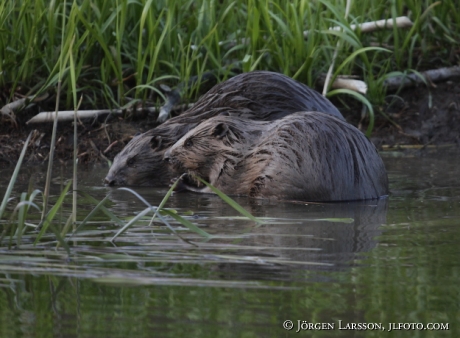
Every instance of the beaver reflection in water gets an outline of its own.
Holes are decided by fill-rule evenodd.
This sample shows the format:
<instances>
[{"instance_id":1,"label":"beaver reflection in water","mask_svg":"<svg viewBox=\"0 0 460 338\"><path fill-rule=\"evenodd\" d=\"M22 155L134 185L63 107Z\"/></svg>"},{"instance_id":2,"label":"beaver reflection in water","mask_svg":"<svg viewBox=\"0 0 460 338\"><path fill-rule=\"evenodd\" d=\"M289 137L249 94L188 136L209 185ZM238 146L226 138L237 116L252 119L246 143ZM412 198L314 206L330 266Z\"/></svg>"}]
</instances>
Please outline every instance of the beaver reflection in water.
<instances>
[{"instance_id":1,"label":"beaver reflection in water","mask_svg":"<svg viewBox=\"0 0 460 338\"><path fill-rule=\"evenodd\" d=\"M287 116L279 120L264 122L226 116L217 116L202 123L185 135L165 153L164 158L178 173L189 173L182 185L183 188L197 192L212 193L210 189L198 183L192 176L199 176L227 194L261 198L304 201L342 201L375 199L388 194L388 180L384 165L374 146L357 128L331 115L315 112L299 112Z\"/></svg>"},{"instance_id":2,"label":"beaver reflection in water","mask_svg":"<svg viewBox=\"0 0 460 338\"><path fill-rule=\"evenodd\" d=\"M294 80L282 74L265 71L256 71L238 75L213 87L210 91L203 95L191 109L155 128L133 138L116 157L105 180L106 184L113 186L133 185L142 186L167 186L172 178L177 176L176 172L164 165L162 160L164 152L185 134L201 122L219 114L224 111L235 117L241 116L251 120L269 121L278 119L298 111L321 111L343 119L342 115L330 101L305 85Z\"/></svg>"}]
</instances>

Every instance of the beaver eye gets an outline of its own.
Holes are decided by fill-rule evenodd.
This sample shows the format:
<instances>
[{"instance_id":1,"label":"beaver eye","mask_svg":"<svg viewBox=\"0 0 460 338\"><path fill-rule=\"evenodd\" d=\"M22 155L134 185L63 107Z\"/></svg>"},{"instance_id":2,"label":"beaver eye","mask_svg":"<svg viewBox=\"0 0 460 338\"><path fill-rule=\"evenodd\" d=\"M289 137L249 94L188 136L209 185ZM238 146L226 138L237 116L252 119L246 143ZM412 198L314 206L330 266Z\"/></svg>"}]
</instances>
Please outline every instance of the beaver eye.
<instances>
[{"instance_id":1,"label":"beaver eye","mask_svg":"<svg viewBox=\"0 0 460 338\"><path fill-rule=\"evenodd\" d=\"M129 160L128 158L127 165L129 166L133 166L135 162L134 158L130 158Z\"/></svg>"},{"instance_id":2,"label":"beaver eye","mask_svg":"<svg viewBox=\"0 0 460 338\"><path fill-rule=\"evenodd\" d=\"M193 144L192 140L190 138L186 140L184 144L184 147L188 147L187 148L192 146Z\"/></svg>"}]
</instances>

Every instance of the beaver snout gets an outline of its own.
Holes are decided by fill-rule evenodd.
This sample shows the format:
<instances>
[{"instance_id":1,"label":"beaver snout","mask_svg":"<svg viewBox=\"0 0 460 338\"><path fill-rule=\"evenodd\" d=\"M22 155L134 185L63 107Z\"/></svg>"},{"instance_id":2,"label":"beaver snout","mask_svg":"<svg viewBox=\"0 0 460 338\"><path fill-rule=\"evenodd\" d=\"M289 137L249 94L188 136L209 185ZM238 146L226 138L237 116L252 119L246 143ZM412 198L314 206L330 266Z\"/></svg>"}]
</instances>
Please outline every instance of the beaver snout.
<instances>
[{"instance_id":1,"label":"beaver snout","mask_svg":"<svg viewBox=\"0 0 460 338\"><path fill-rule=\"evenodd\" d=\"M171 162L170 161L171 151L169 148L164 154L163 157L163 161L167 163Z\"/></svg>"},{"instance_id":2,"label":"beaver snout","mask_svg":"<svg viewBox=\"0 0 460 338\"><path fill-rule=\"evenodd\" d=\"M164 153L163 157L163 161L168 164L174 166L178 163L177 159L173 153L171 152L171 148Z\"/></svg>"},{"instance_id":3,"label":"beaver snout","mask_svg":"<svg viewBox=\"0 0 460 338\"><path fill-rule=\"evenodd\" d=\"M164 153L163 158L163 162L171 168L169 169L178 170L182 169L180 161L178 161L177 157L171 151L171 149L169 149Z\"/></svg>"},{"instance_id":4,"label":"beaver snout","mask_svg":"<svg viewBox=\"0 0 460 338\"><path fill-rule=\"evenodd\" d=\"M112 178L108 176L104 179L104 185L109 186L114 186L115 184L115 180Z\"/></svg>"}]
</instances>

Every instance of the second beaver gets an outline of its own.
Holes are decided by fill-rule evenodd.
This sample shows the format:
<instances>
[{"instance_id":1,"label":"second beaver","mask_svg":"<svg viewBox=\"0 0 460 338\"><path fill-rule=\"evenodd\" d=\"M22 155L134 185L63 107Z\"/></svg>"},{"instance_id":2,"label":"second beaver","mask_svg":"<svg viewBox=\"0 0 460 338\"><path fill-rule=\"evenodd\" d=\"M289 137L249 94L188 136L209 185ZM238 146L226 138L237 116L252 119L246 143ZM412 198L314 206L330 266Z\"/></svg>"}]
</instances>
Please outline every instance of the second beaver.
<instances>
[{"instance_id":1,"label":"second beaver","mask_svg":"<svg viewBox=\"0 0 460 338\"><path fill-rule=\"evenodd\" d=\"M173 177L177 176L176 172L165 166L162 160L164 152L187 132L203 121L219 114L224 111L233 116L242 116L249 119L267 121L278 119L298 111L322 111L343 120L343 116L331 102L314 90L299 82L283 74L266 71L255 71L238 75L213 87L209 92L202 96L192 108L180 115L167 121L155 128L133 138L116 157L105 180L106 184L113 186L135 185L140 186L167 186Z\"/></svg>"},{"instance_id":2,"label":"second beaver","mask_svg":"<svg viewBox=\"0 0 460 338\"><path fill-rule=\"evenodd\" d=\"M210 189L197 183L192 176L199 176L227 194L261 198L304 201L343 201L375 199L388 194L388 180L383 162L374 146L357 128L331 115L315 112L299 112L274 121L249 121L245 119L226 116L217 116L202 123L185 135L165 153L164 158L177 172L190 174L182 186L191 191L211 193Z\"/></svg>"}]
</instances>

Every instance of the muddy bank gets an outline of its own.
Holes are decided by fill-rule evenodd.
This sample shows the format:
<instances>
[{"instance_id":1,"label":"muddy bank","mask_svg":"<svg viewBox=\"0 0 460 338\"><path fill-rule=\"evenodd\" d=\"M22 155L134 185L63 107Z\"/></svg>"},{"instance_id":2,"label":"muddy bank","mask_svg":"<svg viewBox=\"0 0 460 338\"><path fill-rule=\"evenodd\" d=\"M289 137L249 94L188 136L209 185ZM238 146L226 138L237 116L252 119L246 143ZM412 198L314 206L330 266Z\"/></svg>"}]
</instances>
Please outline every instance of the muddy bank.
<instances>
[{"instance_id":1,"label":"muddy bank","mask_svg":"<svg viewBox=\"0 0 460 338\"><path fill-rule=\"evenodd\" d=\"M408 145L443 145L450 144L460 147L460 77L450 81L434 84L430 87L423 86L406 89L397 95L393 94L387 96L387 106L381 110L389 117L385 119L381 114L377 114L376 124L371 139L379 147L387 148Z\"/></svg>"},{"instance_id":2,"label":"muddy bank","mask_svg":"<svg viewBox=\"0 0 460 338\"><path fill-rule=\"evenodd\" d=\"M380 149L384 150L395 147L406 148L407 146L448 145L460 148L460 78L450 81L434 84L430 87L422 86L404 89L397 95L393 93L387 95L387 104L379 109L385 114L376 111L375 125L371 138L372 142ZM147 131L155 126L155 117L139 114L133 118L115 117L98 121L86 121L78 127L78 155L80 163L105 162L111 161L114 157L136 133ZM45 124L29 126L24 123L37 113L38 107L36 106L31 109L21 112L16 118L16 122L3 118L0 125L0 164L5 165L15 165L27 135L32 132L33 136L26 154L25 163L39 163L47 160L51 138L52 124ZM59 123L56 146L56 160L65 161L71 160L73 148L73 127L71 123ZM366 120L360 121L360 107L351 101L351 108L345 108L338 102L334 102L348 121L365 132L367 125Z\"/></svg>"}]
</instances>

